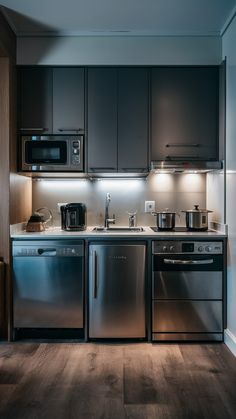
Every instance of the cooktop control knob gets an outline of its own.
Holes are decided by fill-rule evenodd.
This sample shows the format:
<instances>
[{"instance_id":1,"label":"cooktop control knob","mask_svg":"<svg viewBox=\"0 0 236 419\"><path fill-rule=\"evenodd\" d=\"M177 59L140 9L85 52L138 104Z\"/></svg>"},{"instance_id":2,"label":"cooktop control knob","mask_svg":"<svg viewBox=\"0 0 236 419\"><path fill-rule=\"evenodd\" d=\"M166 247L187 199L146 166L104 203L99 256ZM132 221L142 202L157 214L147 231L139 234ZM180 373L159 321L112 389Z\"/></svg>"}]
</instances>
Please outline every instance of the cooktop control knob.
<instances>
[{"instance_id":1,"label":"cooktop control knob","mask_svg":"<svg viewBox=\"0 0 236 419\"><path fill-rule=\"evenodd\" d=\"M170 250L172 253L175 249L175 248L172 244L172 246L170 246Z\"/></svg>"},{"instance_id":2,"label":"cooktop control knob","mask_svg":"<svg viewBox=\"0 0 236 419\"><path fill-rule=\"evenodd\" d=\"M163 246L162 250L164 251L162 252L166 252L167 250L167 246Z\"/></svg>"},{"instance_id":3,"label":"cooktop control knob","mask_svg":"<svg viewBox=\"0 0 236 419\"><path fill-rule=\"evenodd\" d=\"M212 251L212 247L208 246L206 246L205 249L207 252L211 252Z\"/></svg>"},{"instance_id":4,"label":"cooktop control knob","mask_svg":"<svg viewBox=\"0 0 236 419\"><path fill-rule=\"evenodd\" d=\"M201 246L199 246L198 249L199 252L202 252L203 251L203 247Z\"/></svg>"}]
</instances>

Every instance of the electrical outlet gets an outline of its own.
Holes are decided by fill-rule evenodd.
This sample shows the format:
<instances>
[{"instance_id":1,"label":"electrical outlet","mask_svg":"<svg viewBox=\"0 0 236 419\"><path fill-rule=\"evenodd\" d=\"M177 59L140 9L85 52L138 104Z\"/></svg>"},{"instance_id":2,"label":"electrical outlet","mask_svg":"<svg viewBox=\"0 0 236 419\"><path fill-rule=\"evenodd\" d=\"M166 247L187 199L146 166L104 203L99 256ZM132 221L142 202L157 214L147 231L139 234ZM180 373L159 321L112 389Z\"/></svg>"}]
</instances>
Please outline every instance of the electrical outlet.
<instances>
[{"instance_id":1,"label":"electrical outlet","mask_svg":"<svg viewBox=\"0 0 236 419\"><path fill-rule=\"evenodd\" d=\"M149 212L155 211L155 201L145 201L145 212L147 213L151 213Z\"/></svg>"},{"instance_id":2,"label":"electrical outlet","mask_svg":"<svg viewBox=\"0 0 236 419\"><path fill-rule=\"evenodd\" d=\"M61 206L68 204L66 203L57 203L57 212L60 213L61 213Z\"/></svg>"}]
</instances>

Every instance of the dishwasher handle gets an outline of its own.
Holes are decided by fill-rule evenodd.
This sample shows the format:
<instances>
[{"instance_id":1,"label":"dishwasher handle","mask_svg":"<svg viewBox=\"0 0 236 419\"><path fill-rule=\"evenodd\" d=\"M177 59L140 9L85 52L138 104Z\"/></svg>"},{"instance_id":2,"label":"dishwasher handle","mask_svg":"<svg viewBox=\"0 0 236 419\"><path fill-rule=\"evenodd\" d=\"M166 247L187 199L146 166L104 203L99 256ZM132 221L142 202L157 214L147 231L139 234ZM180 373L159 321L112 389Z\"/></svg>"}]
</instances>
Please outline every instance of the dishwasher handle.
<instances>
[{"instance_id":1,"label":"dishwasher handle","mask_svg":"<svg viewBox=\"0 0 236 419\"><path fill-rule=\"evenodd\" d=\"M201 265L212 264L214 262L213 259L197 260L189 260L171 259L164 259L164 264L170 264L187 265Z\"/></svg>"},{"instance_id":2,"label":"dishwasher handle","mask_svg":"<svg viewBox=\"0 0 236 419\"><path fill-rule=\"evenodd\" d=\"M57 254L57 250L54 248L39 248L38 250L38 254L41 255L46 256L44 255L49 256L56 256Z\"/></svg>"}]
</instances>

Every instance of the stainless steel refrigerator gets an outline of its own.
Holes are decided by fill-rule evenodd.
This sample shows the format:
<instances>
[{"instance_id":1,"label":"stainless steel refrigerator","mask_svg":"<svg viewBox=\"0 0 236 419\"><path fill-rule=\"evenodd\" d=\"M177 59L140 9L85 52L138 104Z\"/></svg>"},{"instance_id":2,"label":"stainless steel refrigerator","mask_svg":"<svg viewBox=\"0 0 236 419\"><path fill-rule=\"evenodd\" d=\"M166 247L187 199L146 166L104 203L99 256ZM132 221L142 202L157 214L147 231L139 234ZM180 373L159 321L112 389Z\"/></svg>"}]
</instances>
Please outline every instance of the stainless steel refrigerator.
<instances>
[{"instance_id":1,"label":"stainless steel refrigerator","mask_svg":"<svg viewBox=\"0 0 236 419\"><path fill-rule=\"evenodd\" d=\"M95 243L91 244L89 248L89 338L144 338L146 334L145 319L145 274L146 246L144 242L133 243L127 242L122 244L104 242L99 244Z\"/></svg>"}]
</instances>

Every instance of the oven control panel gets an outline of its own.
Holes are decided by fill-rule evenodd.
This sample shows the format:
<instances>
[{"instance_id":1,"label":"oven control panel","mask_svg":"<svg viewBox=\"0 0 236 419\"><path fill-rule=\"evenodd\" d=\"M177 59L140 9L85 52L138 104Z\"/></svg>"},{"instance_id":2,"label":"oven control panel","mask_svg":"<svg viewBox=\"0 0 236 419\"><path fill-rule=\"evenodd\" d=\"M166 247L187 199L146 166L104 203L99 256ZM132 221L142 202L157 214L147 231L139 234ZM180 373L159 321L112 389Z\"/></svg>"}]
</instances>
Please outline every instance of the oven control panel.
<instances>
[{"instance_id":1,"label":"oven control panel","mask_svg":"<svg viewBox=\"0 0 236 419\"><path fill-rule=\"evenodd\" d=\"M153 254L171 254L169 253L178 254L223 254L223 243L220 241L213 242L203 241L152 241L152 248Z\"/></svg>"}]
</instances>

